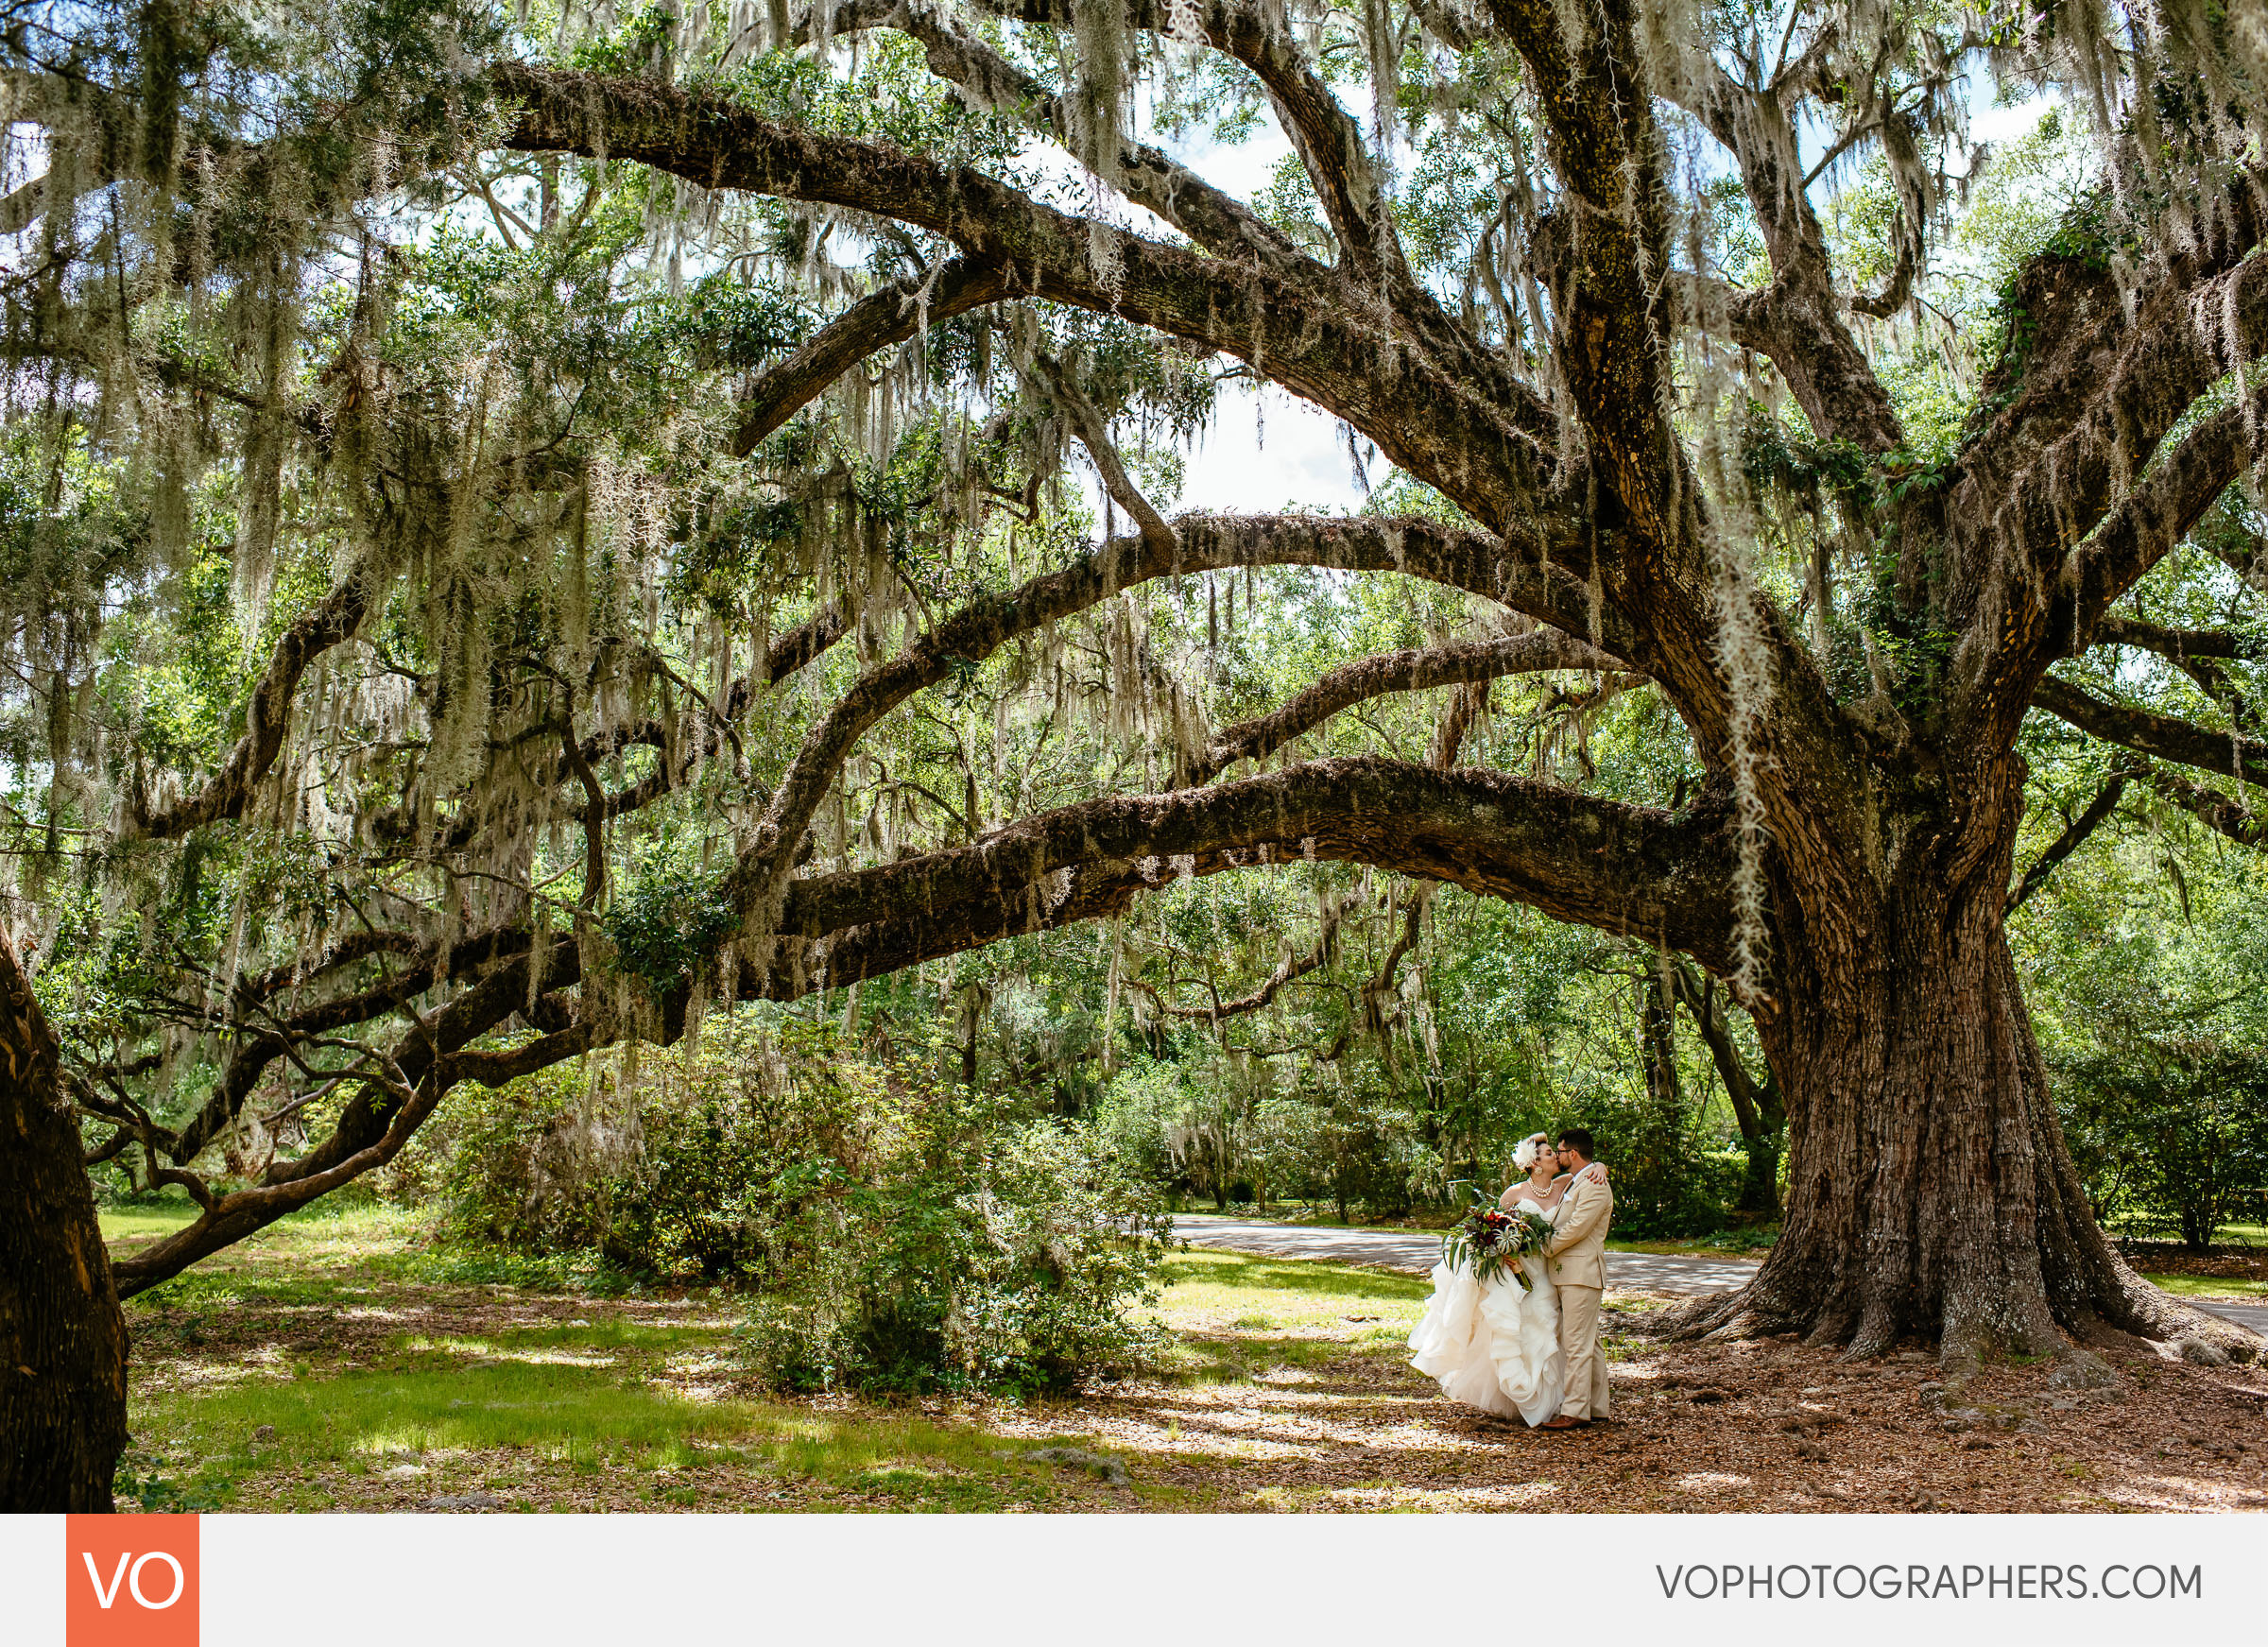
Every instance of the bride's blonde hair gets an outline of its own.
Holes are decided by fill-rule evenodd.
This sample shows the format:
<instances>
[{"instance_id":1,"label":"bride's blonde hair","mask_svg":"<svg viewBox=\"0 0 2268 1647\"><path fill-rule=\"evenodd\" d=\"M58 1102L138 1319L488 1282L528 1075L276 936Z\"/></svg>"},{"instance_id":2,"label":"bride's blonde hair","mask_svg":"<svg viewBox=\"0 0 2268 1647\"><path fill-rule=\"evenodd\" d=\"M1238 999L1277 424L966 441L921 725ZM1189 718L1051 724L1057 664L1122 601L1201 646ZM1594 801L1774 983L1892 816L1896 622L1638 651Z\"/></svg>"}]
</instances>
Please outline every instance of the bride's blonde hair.
<instances>
[{"instance_id":1,"label":"bride's blonde hair","mask_svg":"<svg viewBox=\"0 0 2268 1647\"><path fill-rule=\"evenodd\" d=\"M1548 1134L1540 1132L1522 1140L1514 1152L1513 1160L1516 1167L1522 1173L1530 1171L1536 1159L1539 1146L1548 1141Z\"/></svg>"}]
</instances>

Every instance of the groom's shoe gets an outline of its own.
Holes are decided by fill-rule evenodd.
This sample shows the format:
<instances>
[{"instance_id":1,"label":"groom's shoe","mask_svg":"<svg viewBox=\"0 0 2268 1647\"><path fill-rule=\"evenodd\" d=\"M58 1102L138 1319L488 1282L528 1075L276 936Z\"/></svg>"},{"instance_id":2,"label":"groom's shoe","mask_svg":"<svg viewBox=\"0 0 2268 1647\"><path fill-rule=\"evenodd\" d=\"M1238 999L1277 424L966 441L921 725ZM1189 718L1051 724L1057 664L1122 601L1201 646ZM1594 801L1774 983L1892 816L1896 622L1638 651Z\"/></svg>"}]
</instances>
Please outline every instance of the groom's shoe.
<instances>
[{"instance_id":1,"label":"groom's shoe","mask_svg":"<svg viewBox=\"0 0 2268 1647\"><path fill-rule=\"evenodd\" d=\"M1588 1420L1562 1414L1544 1422L1538 1428L1554 1431L1566 1430L1583 1427L1587 1424Z\"/></svg>"}]
</instances>

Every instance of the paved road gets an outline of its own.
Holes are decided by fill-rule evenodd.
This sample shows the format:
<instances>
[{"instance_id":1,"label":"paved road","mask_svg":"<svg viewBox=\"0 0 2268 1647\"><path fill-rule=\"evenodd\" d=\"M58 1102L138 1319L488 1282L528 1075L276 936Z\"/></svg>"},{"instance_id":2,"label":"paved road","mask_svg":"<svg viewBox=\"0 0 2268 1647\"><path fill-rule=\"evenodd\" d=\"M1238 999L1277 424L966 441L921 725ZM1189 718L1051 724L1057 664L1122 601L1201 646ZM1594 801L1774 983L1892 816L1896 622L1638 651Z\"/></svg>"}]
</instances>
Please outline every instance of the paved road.
<instances>
[{"instance_id":1,"label":"paved road","mask_svg":"<svg viewBox=\"0 0 2268 1647\"><path fill-rule=\"evenodd\" d=\"M1421 1275L1428 1274L1440 1254L1440 1236L1424 1230L1352 1229L1280 1225L1272 1221L1178 1213L1174 1220L1176 1235L1194 1245L1244 1252L1370 1265ZM1606 1256L1610 1285L1668 1294L1709 1294L1745 1284L1757 1268L1757 1261L1614 1252ZM2268 1305L2201 1299L2191 1300L2204 1309L2268 1335Z\"/></svg>"}]
</instances>

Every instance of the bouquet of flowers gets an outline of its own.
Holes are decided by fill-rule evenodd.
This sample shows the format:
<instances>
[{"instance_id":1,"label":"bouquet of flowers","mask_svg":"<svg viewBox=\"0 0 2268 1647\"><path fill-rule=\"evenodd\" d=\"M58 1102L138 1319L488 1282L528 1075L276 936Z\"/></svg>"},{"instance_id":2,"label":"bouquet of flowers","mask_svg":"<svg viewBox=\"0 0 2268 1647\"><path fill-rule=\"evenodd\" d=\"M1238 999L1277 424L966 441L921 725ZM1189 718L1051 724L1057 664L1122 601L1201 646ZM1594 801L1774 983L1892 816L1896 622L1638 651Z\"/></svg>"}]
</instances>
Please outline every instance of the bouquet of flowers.
<instances>
[{"instance_id":1,"label":"bouquet of flowers","mask_svg":"<svg viewBox=\"0 0 2268 1647\"><path fill-rule=\"evenodd\" d=\"M1533 1287L1519 1260L1528 1253L1541 1251L1554 1230L1550 1219L1530 1211L1505 1212L1494 1202L1484 1199L1468 1188L1474 1200L1464 1217L1447 1232L1443 1244L1443 1260L1452 1269L1467 1268L1483 1286L1507 1273L1526 1292Z\"/></svg>"}]
</instances>

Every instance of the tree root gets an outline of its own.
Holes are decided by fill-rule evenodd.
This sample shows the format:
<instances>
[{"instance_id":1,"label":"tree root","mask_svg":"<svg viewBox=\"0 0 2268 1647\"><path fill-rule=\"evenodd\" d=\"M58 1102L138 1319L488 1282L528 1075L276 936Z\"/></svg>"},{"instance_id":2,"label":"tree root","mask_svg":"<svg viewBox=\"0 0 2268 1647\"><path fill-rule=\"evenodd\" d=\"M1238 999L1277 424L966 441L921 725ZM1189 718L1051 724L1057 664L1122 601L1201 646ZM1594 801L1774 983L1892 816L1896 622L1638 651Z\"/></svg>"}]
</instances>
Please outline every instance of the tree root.
<instances>
[{"instance_id":1,"label":"tree root","mask_svg":"<svg viewBox=\"0 0 2268 1647\"><path fill-rule=\"evenodd\" d=\"M1801 1330L1802 1324L1786 1312L1753 1295L1753 1287L1701 1296L1666 1308L1656 1320L1656 1330L1666 1339L1722 1343L1765 1338Z\"/></svg>"},{"instance_id":2,"label":"tree root","mask_svg":"<svg viewBox=\"0 0 2268 1647\"><path fill-rule=\"evenodd\" d=\"M2050 1319L2044 1307L2019 1323L1947 1322L1935 1336L1940 1364L1950 1380L1967 1381L2002 1354L2048 1358L2056 1364L2050 1381L2069 1389L2107 1388L2117 1377L2099 1350L2129 1344L2146 1344L2157 1352L2208 1366L2268 1361L2268 1340L2245 1328L2191 1307L2139 1279L2122 1291L2123 1315L2092 1313L2068 1321ZM1844 1346L1843 1362L1878 1360L1910 1338L1926 1344L1929 1334L1899 1330L1884 1312L1862 1312L1833 1299L1807 1313L1757 1295L1752 1286L1669 1304L1647 1320L1647 1335L1667 1341L1731 1343L1799 1333L1807 1347Z\"/></svg>"},{"instance_id":3,"label":"tree root","mask_svg":"<svg viewBox=\"0 0 2268 1647\"><path fill-rule=\"evenodd\" d=\"M2169 1298L2167 1307L2156 1312L2153 1324L2161 1330L2147 1336L2163 1344L2163 1352L2203 1365L2247 1364L2268 1358L2268 1339L2247 1328Z\"/></svg>"},{"instance_id":4,"label":"tree root","mask_svg":"<svg viewBox=\"0 0 2268 1647\"><path fill-rule=\"evenodd\" d=\"M2080 1330L2096 1327L2142 1340L2159 1351L2202 1364L2251 1364L2268 1359L2268 1339L2247 1328L2205 1312L2142 1279L2121 1262L2115 1267L2118 1284L2114 1306L2099 1312L2092 1321L2077 1324Z\"/></svg>"}]
</instances>

